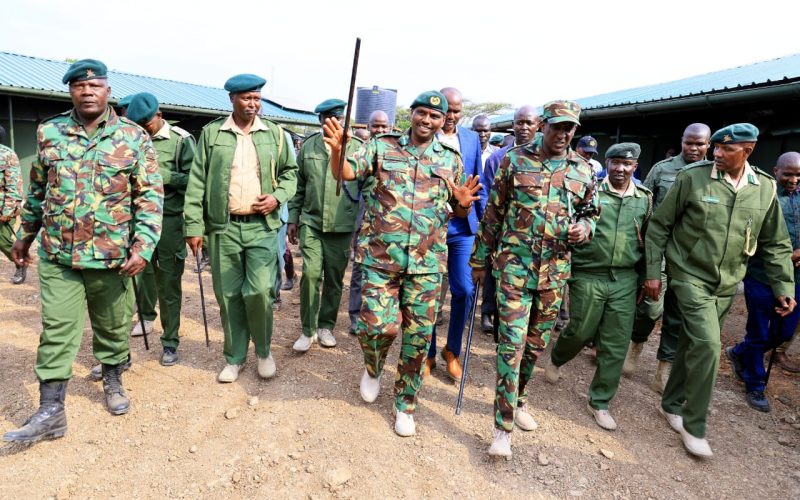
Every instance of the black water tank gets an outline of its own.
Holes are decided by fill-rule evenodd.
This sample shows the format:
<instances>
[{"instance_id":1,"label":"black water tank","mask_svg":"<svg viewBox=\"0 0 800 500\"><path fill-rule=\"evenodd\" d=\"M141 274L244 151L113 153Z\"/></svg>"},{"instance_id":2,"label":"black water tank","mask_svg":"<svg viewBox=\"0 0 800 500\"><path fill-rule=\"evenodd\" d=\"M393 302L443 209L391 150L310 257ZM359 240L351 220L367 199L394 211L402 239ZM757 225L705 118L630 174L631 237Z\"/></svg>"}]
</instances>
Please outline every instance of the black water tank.
<instances>
[{"instance_id":1,"label":"black water tank","mask_svg":"<svg viewBox=\"0 0 800 500\"><path fill-rule=\"evenodd\" d=\"M394 126L397 97L397 91L394 89L386 89L376 86L371 87L358 87L357 92L356 111L355 120L357 124L367 125L370 115L376 110L383 110L389 117L389 124Z\"/></svg>"}]
</instances>

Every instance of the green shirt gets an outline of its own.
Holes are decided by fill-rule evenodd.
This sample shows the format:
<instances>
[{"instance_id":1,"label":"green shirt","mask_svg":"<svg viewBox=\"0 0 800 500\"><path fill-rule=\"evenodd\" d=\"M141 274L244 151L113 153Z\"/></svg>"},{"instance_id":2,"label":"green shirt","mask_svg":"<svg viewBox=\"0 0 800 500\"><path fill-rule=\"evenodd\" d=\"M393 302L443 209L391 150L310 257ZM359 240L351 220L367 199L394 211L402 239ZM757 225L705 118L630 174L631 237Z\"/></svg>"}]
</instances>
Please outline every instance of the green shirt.
<instances>
[{"instance_id":1,"label":"green shirt","mask_svg":"<svg viewBox=\"0 0 800 500\"><path fill-rule=\"evenodd\" d=\"M170 215L183 214L184 196L191 166L196 150L195 140L188 132L176 126L171 125L165 121L163 127L151 137L154 149L156 150L159 168L163 180L164 190L164 215Z\"/></svg>"},{"instance_id":2,"label":"green shirt","mask_svg":"<svg viewBox=\"0 0 800 500\"><path fill-rule=\"evenodd\" d=\"M660 279L662 257L666 256L666 272L668 277L697 284L720 296L733 295L739 282L744 278L748 257L758 249L765 265L765 270L776 296L794 296L793 270L790 259L792 249L780 206L776 197L776 186L773 179L756 168L741 181L747 183L736 192L715 168L712 161L702 161L685 168L651 219L646 235L646 278Z\"/></svg>"},{"instance_id":3,"label":"green shirt","mask_svg":"<svg viewBox=\"0 0 800 500\"><path fill-rule=\"evenodd\" d=\"M653 194L654 208L657 209L664 199L671 186L672 186L679 172L683 170L688 164L684 159L681 153L670 158L661 161L657 163L652 167L643 183Z\"/></svg>"}]
</instances>

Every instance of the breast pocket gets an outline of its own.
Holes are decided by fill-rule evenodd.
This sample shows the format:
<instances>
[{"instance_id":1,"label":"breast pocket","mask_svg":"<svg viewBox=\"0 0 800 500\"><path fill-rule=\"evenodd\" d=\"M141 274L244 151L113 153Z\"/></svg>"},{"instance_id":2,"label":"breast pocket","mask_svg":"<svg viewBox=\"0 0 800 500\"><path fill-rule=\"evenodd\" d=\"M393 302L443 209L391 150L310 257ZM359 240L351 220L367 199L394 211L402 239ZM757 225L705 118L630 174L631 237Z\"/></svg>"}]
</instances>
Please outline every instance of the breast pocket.
<instances>
[{"instance_id":1,"label":"breast pocket","mask_svg":"<svg viewBox=\"0 0 800 500\"><path fill-rule=\"evenodd\" d=\"M379 177L381 186L385 189L396 194L400 194L407 189L406 185L410 177L410 166L404 157L396 158L386 155L380 167L380 173Z\"/></svg>"},{"instance_id":2,"label":"breast pocket","mask_svg":"<svg viewBox=\"0 0 800 500\"><path fill-rule=\"evenodd\" d=\"M108 155L104 155L97 158L95 166L94 183L94 188L100 199L99 209L111 212L130 212L131 194L130 179L135 159L127 157L116 157Z\"/></svg>"},{"instance_id":3,"label":"breast pocket","mask_svg":"<svg viewBox=\"0 0 800 500\"><path fill-rule=\"evenodd\" d=\"M95 211L93 242L94 250L94 257L101 260L124 259L127 255L127 251L130 241L130 230L132 214L117 211L113 212L102 210Z\"/></svg>"},{"instance_id":4,"label":"breast pocket","mask_svg":"<svg viewBox=\"0 0 800 500\"><path fill-rule=\"evenodd\" d=\"M518 170L513 173L513 201L518 210L525 212L531 212L540 207L544 193L545 175L540 171L536 171Z\"/></svg>"}]
</instances>

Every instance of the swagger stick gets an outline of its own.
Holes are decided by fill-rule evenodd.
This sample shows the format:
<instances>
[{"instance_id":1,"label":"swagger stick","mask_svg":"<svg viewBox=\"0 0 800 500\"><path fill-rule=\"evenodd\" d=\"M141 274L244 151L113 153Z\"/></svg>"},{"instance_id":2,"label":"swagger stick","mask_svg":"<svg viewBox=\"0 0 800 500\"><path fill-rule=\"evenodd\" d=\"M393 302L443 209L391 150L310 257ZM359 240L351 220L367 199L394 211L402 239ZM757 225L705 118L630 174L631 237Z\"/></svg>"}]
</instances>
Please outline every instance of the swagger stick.
<instances>
[{"instance_id":1,"label":"swagger stick","mask_svg":"<svg viewBox=\"0 0 800 500\"><path fill-rule=\"evenodd\" d=\"M135 299L137 307L137 312L142 330L146 350L149 350L148 334L145 323L144 316L143 318L142 308L139 290L136 283L136 276L131 276Z\"/></svg>"},{"instance_id":2,"label":"swagger stick","mask_svg":"<svg viewBox=\"0 0 800 500\"><path fill-rule=\"evenodd\" d=\"M201 271L202 271L200 261L201 260L200 256L202 252L202 248L195 253L196 265L196 269L198 277L200 293L201 305L203 317L203 321L205 332L205 337L207 349L210 349L210 342L208 328L207 319L204 296L204 291L202 278Z\"/></svg>"},{"instance_id":3,"label":"swagger stick","mask_svg":"<svg viewBox=\"0 0 800 500\"><path fill-rule=\"evenodd\" d=\"M336 197L341 195L343 165L345 160L347 141L353 102L356 79L360 49L361 40L357 37L355 46L348 100L343 133L338 168L336 191Z\"/></svg>"},{"instance_id":4,"label":"swagger stick","mask_svg":"<svg viewBox=\"0 0 800 500\"><path fill-rule=\"evenodd\" d=\"M471 343L473 335L477 302L479 296L480 282L476 282L470 310L470 320L464 356L464 364L455 411L456 415L460 415L461 411L463 395L467 373L470 354Z\"/></svg>"}]
</instances>

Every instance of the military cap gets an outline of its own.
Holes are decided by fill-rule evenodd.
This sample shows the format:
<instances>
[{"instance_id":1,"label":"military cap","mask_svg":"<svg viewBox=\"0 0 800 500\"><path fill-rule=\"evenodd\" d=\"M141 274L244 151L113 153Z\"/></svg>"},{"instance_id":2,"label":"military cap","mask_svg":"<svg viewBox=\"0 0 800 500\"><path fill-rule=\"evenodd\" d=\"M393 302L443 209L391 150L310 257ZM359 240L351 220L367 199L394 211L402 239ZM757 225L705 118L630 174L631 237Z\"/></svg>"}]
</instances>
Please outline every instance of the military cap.
<instances>
[{"instance_id":1,"label":"military cap","mask_svg":"<svg viewBox=\"0 0 800 500\"><path fill-rule=\"evenodd\" d=\"M348 103L339 99L327 99L318 105L314 110L315 113L320 114L324 114L336 116L342 116L344 113L344 109Z\"/></svg>"},{"instance_id":2,"label":"military cap","mask_svg":"<svg viewBox=\"0 0 800 500\"><path fill-rule=\"evenodd\" d=\"M446 97L438 91L433 90L431 91L424 92L417 96L410 106L412 110L420 106L432 109L446 114L448 110L448 103Z\"/></svg>"},{"instance_id":3,"label":"military cap","mask_svg":"<svg viewBox=\"0 0 800 500\"><path fill-rule=\"evenodd\" d=\"M126 112L126 117L135 122L141 124L150 121L159 109L159 103L156 97L152 94L148 92L142 92L132 96Z\"/></svg>"},{"instance_id":4,"label":"military cap","mask_svg":"<svg viewBox=\"0 0 800 500\"><path fill-rule=\"evenodd\" d=\"M723 128L717 131L711 136L710 141L712 144L717 143L725 144L747 142L757 142L759 133L759 129L753 125L748 123L736 123Z\"/></svg>"},{"instance_id":5,"label":"military cap","mask_svg":"<svg viewBox=\"0 0 800 500\"><path fill-rule=\"evenodd\" d=\"M584 149L584 151L591 153L597 153L597 141L591 136L583 136L578 142L577 147L580 147Z\"/></svg>"},{"instance_id":6,"label":"military cap","mask_svg":"<svg viewBox=\"0 0 800 500\"><path fill-rule=\"evenodd\" d=\"M635 143L626 142L612 145L605 153L605 158L608 159L617 158L638 160L641 152L641 148L639 144Z\"/></svg>"},{"instance_id":7,"label":"military cap","mask_svg":"<svg viewBox=\"0 0 800 500\"><path fill-rule=\"evenodd\" d=\"M82 59L71 64L62 78L62 83L66 84L77 81L82 81L94 79L107 79L107 69L106 65L99 61L94 59Z\"/></svg>"},{"instance_id":8,"label":"military cap","mask_svg":"<svg viewBox=\"0 0 800 500\"><path fill-rule=\"evenodd\" d=\"M496 135L492 135L489 141L490 144L502 144L502 143L504 139L503 135L499 134L494 134Z\"/></svg>"},{"instance_id":9,"label":"military cap","mask_svg":"<svg viewBox=\"0 0 800 500\"><path fill-rule=\"evenodd\" d=\"M567 121L580 125L579 118L581 108L579 104L573 101L561 100L554 101L551 101L545 104L541 117L544 122L553 123L557 123Z\"/></svg>"},{"instance_id":10,"label":"military cap","mask_svg":"<svg viewBox=\"0 0 800 500\"><path fill-rule=\"evenodd\" d=\"M131 101L131 100L135 94L131 94L124 97L119 100L118 105L120 107L127 108Z\"/></svg>"},{"instance_id":11,"label":"military cap","mask_svg":"<svg viewBox=\"0 0 800 500\"><path fill-rule=\"evenodd\" d=\"M262 87L266 84L266 80L254 74L239 74L228 79L223 88L230 93L237 93L255 91L260 91Z\"/></svg>"}]
</instances>

